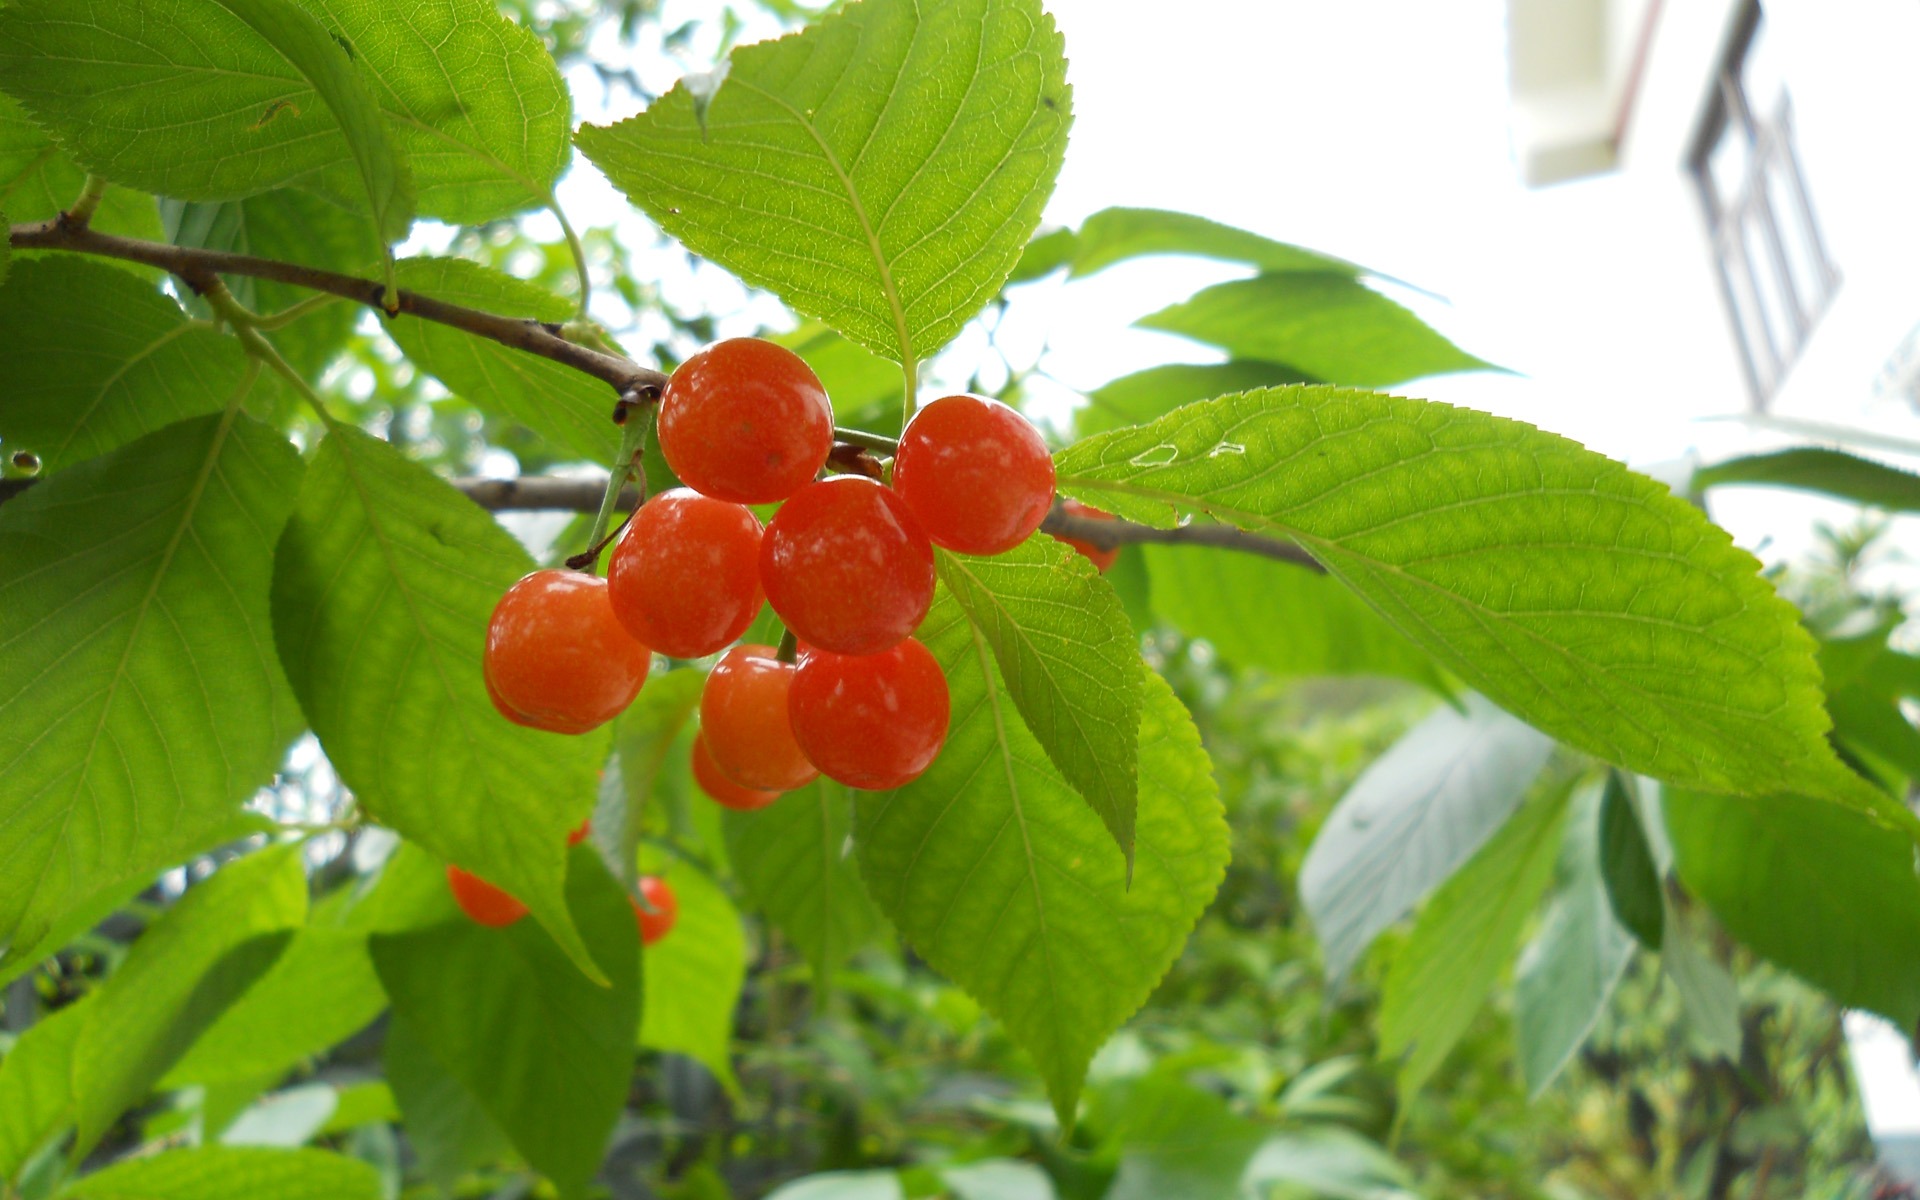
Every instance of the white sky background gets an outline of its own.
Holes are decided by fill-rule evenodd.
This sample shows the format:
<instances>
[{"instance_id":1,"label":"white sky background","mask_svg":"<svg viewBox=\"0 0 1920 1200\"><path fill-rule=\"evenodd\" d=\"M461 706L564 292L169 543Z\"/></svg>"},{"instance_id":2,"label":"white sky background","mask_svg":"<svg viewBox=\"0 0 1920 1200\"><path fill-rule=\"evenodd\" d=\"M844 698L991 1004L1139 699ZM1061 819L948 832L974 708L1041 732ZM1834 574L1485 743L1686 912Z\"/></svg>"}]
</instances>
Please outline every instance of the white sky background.
<instances>
[{"instance_id":1,"label":"white sky background","mask_svg":"<svg viewBox=\"0 0 1920 1200\"><path fill-rule=\"evenodd\" d=\"M1045 219L1070 225L1109 205L1161 207L1194 213L1352 260L1444 296L1445 303L1387 288L1468 351L1518 373L1447 376L1393 389L1527 420L1648 470L1697 450L1712 458L1748 446L1746 430L1696 418L1745 411L1746 399L1729 372L1730 342L1704 348L1679 333L1700 325L1663 319L1657 270L1676 255L1704 256L1703 242L1671 219L1635 222L1635 205L1648 203L1617 175L1537 191L1522 187L1508 139L1504 0L1493 0L1047 0L1066 40L1076 116L1065 166ZM1158 362L1219 360L1219 353L1173 336L1129 328L1133 320L1246 269L1198 260L1159 258L1127 263L1069 285L1056 279L1021 289L999 343L1019 362L1045 353L1046 372L1066 385L1049 395L1043 380L1031 386L1046 411L1063 412L1076 393ZM1844 523L1852 510L1784 493L1742 489L1715 501L1715 515L1768 558L1796 556L1810 545L1810 515ZM736 314L728 333L779 318L714 268L691 277L673 250L635 262L674 298ZM565 180L560 197L579 225L643 221L588 167ZM964 337L934 369L956 383L987 355L979 339ZM583 119L616 120L639 106L592 111L601 89L591 74L571 80ZM715 0L668 0L661 28L717 13ZM690 71L712 64L716 28L682 65ZM681 71L665 65L644 72L648 85L664 92ZM748 42L778 31L746 6Z\"/></svg>"}]
</instances>

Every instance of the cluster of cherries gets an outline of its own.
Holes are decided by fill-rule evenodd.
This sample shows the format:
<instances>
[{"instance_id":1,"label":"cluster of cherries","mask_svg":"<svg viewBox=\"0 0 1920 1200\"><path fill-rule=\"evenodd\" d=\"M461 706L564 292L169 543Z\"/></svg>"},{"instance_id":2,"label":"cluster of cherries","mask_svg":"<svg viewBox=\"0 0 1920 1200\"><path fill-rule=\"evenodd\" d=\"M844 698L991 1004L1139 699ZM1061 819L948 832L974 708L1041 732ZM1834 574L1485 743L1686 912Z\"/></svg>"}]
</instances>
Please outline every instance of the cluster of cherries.
<instances>
[{"instance_id":1,"label":"cluster of cherries","mask_svg":"<svg viewBox=\"0 0 1920 1200\"><path fill-rule=\"evenodd\" d=\"M510 588L492 614L484 660L488 691L500 713L524 726L580 734L613 718L638 695L655 651L678 659L723 654L704 684L691 768L700 787L727 808L756 810L822 774L851 787L875 790L901 787L928 769L944 744L951 710L940 664L912 634L929 611L935 588L934 546L978 556L1006 552L1034 533L1054 502L1054 468L1039 431L1004 403L972 395L950 395L923 407L903 430L889 473L850 445L837 455L831 404L816 375L796 354L766 340L745 338L717 342L684 361L663 389L658 416L659 450L684 485L651 498L636 511L611 555L607 578L562 569L533 572ZM768 603L790 632L781 650L762 644L733 644L751 624ZM1115 552L1072 542L1104 571ZM781 504L765 526L750 505ZM830 458L850 472L820 477ZM1068 501L1069 511L1103 515Z\"/></svg>"}]
</instances>

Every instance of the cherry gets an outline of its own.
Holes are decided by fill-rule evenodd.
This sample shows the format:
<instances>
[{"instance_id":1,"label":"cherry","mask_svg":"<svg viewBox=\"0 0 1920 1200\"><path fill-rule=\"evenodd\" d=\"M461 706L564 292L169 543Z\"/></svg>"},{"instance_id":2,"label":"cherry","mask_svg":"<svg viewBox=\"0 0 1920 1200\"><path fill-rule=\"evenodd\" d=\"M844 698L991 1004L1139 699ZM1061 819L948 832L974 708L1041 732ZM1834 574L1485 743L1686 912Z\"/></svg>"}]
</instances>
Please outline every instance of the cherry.
<instances>
[{"instance_id":1,"label":"cherry","mask_svg":"<svg viewBox=\"0 0 1920 1200\"><path fill-rule=\"evenodd\" d=\"M760 573L768 601L799 639L813 646L841 654L873 654L897 643L917 627L931 605L935 577L931 543L904 502L891 489L859 476L839 476L808 485L787 502L770 521L761 548Z\"/></svg>"},{"instance_id":2,"label":"cherry","mask_svg":"<svg viewBox=\"0 0 1920 1200\"><path fill-rule=\"evenodd\" d=\"M638 891L647 904L644 908L638 899L630 898L643 945L654 945L670 932L677 920L677 900L669 885L660 876L641 876L638 881Z\"/></svg>"},{"instance_id":3,"label":"cherry","mask_svg":"<svg viewBox=\"0 0 1920 1200\"><path fill-rule=\"evenodd\" d=\"M509 893L450 863L446 870L449 887L460 908L476 923L495 928L503 928L513 924L526 915L529 910Z\"/></svg>"},{"instance_id":4,"label":"cherry","mask_svg":"<svg viewBox=\"0 0 1920 1200\"><path fill-rule=\"evenodd\" d=\"M1052 459L1038 431L1019 412L996 400L963 394L943 397L919 410L904 429L894 463L893 485L935 544L958 552L980 555L1000 554L1021 543L1037 529L1051 506L1056 478Z\"/></svg>"},{"instance_id":5,"label":"cherry","mask_svg":"<svg viewBox=\"0 0 1920 1200\"><path fill-rule=\"evenodd\" d=\"M715 652L737 639L759 614L763 601L758 565L762 536L761 522L741 504L713 499L687 488L676 488L649 499L636 513L612 554L608 572L608 597L617 618L636 639L662 653L677 658L698 658Z\"/></svg>"},{"instance_id":6,"label":"cherry","mask_svg":"<svg viewBox=\"0 0 1920 1200\"><path fill-rule=\"evenodd\" d=\"M818 377L797 354L766 340L739 338L717 342L691 356L675 370L663 391L657 426L660 448L672 470L691 488L716 499L746 504L775 502L791 495L818 475L832 447L832 409Z\"/></svg>"},{"instance_id":7,"label":"cherry","mask_svg":"<svg viewBox=\"0 0 1920 1200\"><path fill-rule=\"evenodd\" d=\"M567 844L570 847L577 845L586 840L591 834L591 818L583 821L581 825L568 835Z\"/></svg>"},{"instance_id":8,"label":"cherry","mask_svg":"<svg viewBox=\"0 0 1920 1200\"><path fill-rule=\"evenodd\" d=\"M1076 538L1054 535L1060 541L1070 546L1092 562L1100 572L1105 573L1119 557L1120 546L1102 548ZM1063 511L1072 516L1108 520L1114 519L1111 514L1072 499L1066 499L1062 501Z\"/></svg>"},{"instance_id":9,"label":"cherry","mask_svg":"<svg viewBox=\"0 0 1920 1200\"><path fill-rule=\"evenodd\" d=\"M771 647L745 643L728 651L713 668L705 682L700 703L702 737L714 763L723 775L741 787L758 790L788 791L812 781L818 774L795 741L789 721L788 693L796 671L792 664L780 662Z\"/></svg>"},{"instance_id":10,"label":"cherry","mask_svg":"<svg viewBox=\"0 0 1920 1200\"><path fill-rule=\"evenodd\" d=\"M605 723L627 707L639 691L649 671L651 652L618 622L608 601L605 580L573 571L543 570L529 574L513 585L497 604L489 624L483 668L489 693L501 713L521 724L561 733L583 733Z\"/></svg>"},{"instance_id":11,"label":"cherry","mask_svg":"<svg viewBox=\"0 0 1920 1200\"><path fill-rule=\"evenodd\" d=\"M766 807L776 801L783 794L778 791L746 788L734 782L721 771L707 748L704 735L697 735L693 743L691 754L691 771L697 786L722 807L738 811L752 811Z\"/></svg>"},{"instance_id":12,"label":"cherry","mask_svg":"<svg viewBox=\"0 0 1920 1200\"><path fill-rule=\"evenodd\" d=\"M829 777L854 788L877 790L900 787L916 778L935 760L947 736L950 708L949 688L938 662L920 641L910 637L877 655L849 656L811 649L801 657L789 696L789 714L795 738L810 761Z\"/></svg>"}]
</instances>

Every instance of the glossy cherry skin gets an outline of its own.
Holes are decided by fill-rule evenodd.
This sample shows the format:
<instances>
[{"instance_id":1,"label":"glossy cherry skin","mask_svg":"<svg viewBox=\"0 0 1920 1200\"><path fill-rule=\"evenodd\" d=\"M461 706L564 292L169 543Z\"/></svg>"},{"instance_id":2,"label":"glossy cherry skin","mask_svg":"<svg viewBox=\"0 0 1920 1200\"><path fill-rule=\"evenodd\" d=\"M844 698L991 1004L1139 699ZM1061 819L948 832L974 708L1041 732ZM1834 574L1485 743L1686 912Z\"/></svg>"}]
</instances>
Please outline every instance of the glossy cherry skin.
<instances>
[{"instance_id":1,"label":"glossy cherry skin","mask_svg":"<svg viewBox=\"0 0 1920 1200\"><path fill-rule=\"evenodd\" d=\"M943 397L920 409L905 427L894 462L893 487L910 508L933 543L949 550L978 555L1000 554L1021 543L1037 529L1051 507L1055 483L1054 463L1037 429L1015 410L995 400L965 394Z\"/></svg>"},{"instance_id":2,"label":"glossy cherry skin","mask_svg":"<svg viewBox=\"0 0 1920 1200\"><path fill-rule=\"evenodd\" d=\"M583 733L600 725L622 712L638 693L649 671L651 652L618 622L608 601L606 580L567 570L541 570L520 579L499 601L491 618L484 656L484 670L490 696L503 715L533 727L563 733Z\"/></svg>"},{"instance_id":3,"label":"glossy cherry skin","mask_svg":"<svg viewBox=\"0 0 1920 1200\"><path fill-rule=\"evenodd\" d=\"M1092 562L1100 572L1105 573L1119 557L1120 546L1102 548L1082 540L1064 536L1054 535L1059 540L1070 546ZM1113 515L1071 499L1066 499L1062 501L1063 511L1070 515L1079 517L1111 520Z\"/></svg>"},{"instance_id":4,"label":"glossy cherry skin","mask_svg":"<svg viewBox=\"0 0 1920 1200\"><path fill-rule=\"evenodd\" d=\"M763 531L759 519L745 506L704 496L688 488L676 488L651 498L639 508L610 557L607 595L617 618L636 639L661 653L677 658L696 658L715 653L740 637L760 612L763 602L758 565Z\"/></svg>"},{"instance_id":5,"label":"glossy cherry skin","mask_svg":"<svg viewBox=\"0 0 1920 1200\"><path fill-rule=\"evenodd\" d=\"M916 629L931 605L935 573L931 544L908 508L892 490L861 476L838 476L807 486L775 513L763 539L760 567L765 594L778 615L803 643L840 654L873 654L892 646Z\"/></svg>"},{"instance_id":6,"label":"glossy cherry skin","mask_svg":"<svg viewBox=\"0 0 1920 1200\"><path fill-rule=\"evenodd\" d=\"M714 761L706 746L704 735L696 735L691 752L691 772L696 783L703 792L723 807L737 811L753 811L772 805L783 793L777 791L746 788L736 783L725 775Z\"/></svg>"},{"instance_id":7,"label":"glossy cherry skin","mask_svg":"<svg viewBox=\"0 0 1920 1200\"><path fill-rule=\"evenodd\" d=\"M520 920L529 910L509 893L450 863L446 871L449 887L460 908L475 922L494 928L504 928Z\"/></svg>"},{"instance_id":8,"label":"glossy cherry skin","mask_svg":"<svg viewBox=\"0 0 1920 1200\"><path fill-rule=\"evenodd\" d=\"M669 885L658 876L642 876L638 881L638 889L651 911L630 897L642 943L649 946L658 942L670 932L677 920L677 900Z\"/></svg>"},{"instance_id":9,"label":"glossy cherry skin","mask_svg":"<svg viewBox=\"0 0 1920 1200\"><path fill-rule=\"evenodd\" d=\"M774 649L763 645L743 644L728 651L709 673L701 696L701 736L719 772L741 787L766 791L788 791L812 781L819 774L795 741L789 721L788 693L794 677L794 665L778 661Z\"/></svg>"},{"instance_id":10,"label":"glossy cherry skin","mask_svg":"<svg viewBox=\"0 0 1920 1200\"><path fill-rule=\"evenodd\" d=\"M824 464L833 442L831 404L816 375L797 354L766 340L739 338L714 343L682 362L663 389L658 420L659 445L669 465L686 485L707 496L746 505L784 500L815 477Z\"/></svg>"},{"instance_id":11,"label":"glossy cherry skin","mask_svg":"<svg viewBox=\"0 0 1920 1200\"><path fill-rule=\"evenodd\" d=\"M827 776L856 789L877 790L900 787L918 777L935 760L947 736L950 712L949 688L939 664L919 640L909 637L881 654L848 657L812 649L801 657L789 696L789 714L795 737L809 760Z\"/></svg>"}]
</instances>

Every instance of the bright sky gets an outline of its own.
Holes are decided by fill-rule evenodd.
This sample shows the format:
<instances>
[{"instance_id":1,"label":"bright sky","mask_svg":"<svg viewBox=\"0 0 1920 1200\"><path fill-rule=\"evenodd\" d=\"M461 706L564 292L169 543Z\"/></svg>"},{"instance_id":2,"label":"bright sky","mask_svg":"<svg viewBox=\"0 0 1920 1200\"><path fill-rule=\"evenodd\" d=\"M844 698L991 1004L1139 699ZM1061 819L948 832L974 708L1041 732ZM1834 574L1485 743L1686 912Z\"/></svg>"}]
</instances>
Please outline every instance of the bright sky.
<instances>
[{"instance_id":1,"label":"bright sky","mask_svg":"<svg viewBox=\"0 0 1920 1200\"><path fill-rule=\"evenodd\" d=\"M1353 260L1447 298L1393 293L1469 351L1518 373L1443 377L1394 389L1526 420L1653 471L1695 449L1711 458L1740 447L1745 432L1696 418L1745 410L1746 399L1725 374L1729 364L1680 339L1647 278L1669 256L1705 253L1693 231L1668 219L1665 246L1634 221L1634 205L1646 203L1616 175L1539 191L1522 187L1508 141L1504 0L1207 0L1047 0L1067 42L1076 118L1066 164L1046 215L1049 223L1072 224L1111 204L1184 210ZM999 341L1017 359L1045 352L1047 372L1079 392L1141 367L1172 361L1215 361L1219 354L1178 338L1129 328L1133 320L1245 269L1190 260L1156 259L1117 266L1088 281L1024 287ZM1793 554L1807 546L1808 512L1843 521L1850 510L1745 488L1715 510L1743 542ZM679 297L737 310L741 331L770 316L716 271L689 278L677 252L639 261ZM591 170L575 170L560 196L588 224L635 218ZM714 0L668 0L662 27L716 12ZM963 338L946 359L948 377L962 380L985 350ZM584 107L600 92L590 76L572 81ZM680 71L664 65L646 80L663 91ZM686 70L711 64L712 43L694 49ZM744 42L776 31L752 17ZM1049 398L1064 409L1073 391ZM630 108L584 118L625 117Z\"/></svg>"}]
</instances>

